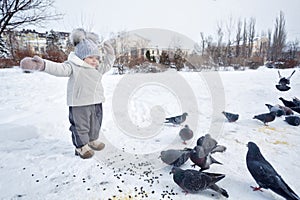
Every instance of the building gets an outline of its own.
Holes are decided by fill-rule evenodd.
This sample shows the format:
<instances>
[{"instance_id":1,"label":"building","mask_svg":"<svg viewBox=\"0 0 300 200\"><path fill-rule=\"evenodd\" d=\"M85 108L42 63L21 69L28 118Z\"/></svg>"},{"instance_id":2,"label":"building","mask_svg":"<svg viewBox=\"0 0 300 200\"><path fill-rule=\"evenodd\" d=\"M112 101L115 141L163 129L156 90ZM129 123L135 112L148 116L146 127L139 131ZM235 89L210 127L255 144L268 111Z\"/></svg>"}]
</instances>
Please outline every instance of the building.
<instances>
[{"instance_id":1,"label":"building","mask_svg":"<svg viewBox=\"0 0 300 200\"><path fill-rule=\"evenodd\" d=\"M28 29L24 29L20 31L14 31L4 32L3 38L5 42L11 46L13 48L28 48L33 52L37 54L42 54L46 52L46 49L47 45L51 43L51 41L55 40L55 44L59 45L59 48L65 51L67 46L67 43L69 39L69 33L65 32L56 32L52 30L53 31L42 33L40 33L34 30Z\"/></svg>"}]
</instances>

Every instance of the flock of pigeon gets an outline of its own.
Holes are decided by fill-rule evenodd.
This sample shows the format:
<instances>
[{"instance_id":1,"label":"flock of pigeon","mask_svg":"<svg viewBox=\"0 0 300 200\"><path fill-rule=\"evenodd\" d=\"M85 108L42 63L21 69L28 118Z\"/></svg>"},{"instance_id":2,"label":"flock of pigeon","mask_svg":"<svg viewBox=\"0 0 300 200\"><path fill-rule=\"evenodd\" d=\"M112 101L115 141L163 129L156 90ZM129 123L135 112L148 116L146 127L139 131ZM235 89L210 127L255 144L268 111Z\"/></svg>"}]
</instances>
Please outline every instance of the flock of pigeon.
<instances>
[{"instance_id":1,"label":"flock of pigeon","mask_svg":"<svg viewBox=\"0 0 300 200\"><path fill-rule=\"evenodd\" d=\"M286 116L285 117L285 121L289 124L293 126L297 126L300 125L300 117L296 115L294 115L294 111L300 114L300 100L296 97L295 97L291 100L287 100L280 96L279 100L281 100L283 104L284 105L275 104L277 105L265 104L267 107L269 111L268 113L264 113L260 114L254 116L253 119L256 119L264 123L264 125L268 125L268 123L274 121L276 117ZM282 77L279 71L278 72L280 80L276 86L277 89L281 91L286 91L290 89L292 87L288 86L290 83L290 79L295 72L295 69L290 76L288 78ZM228 120L230 122L234 122L238 120L239 116L238 114L235 114L227 112L223 112L223 113Z\"/></svg>"},{"instance_id":2,"label":"flock of pigeon","mask_svg":"<svg viewBox=\"0 0 300 200\"><path fill-rule=\"evenodd\" d=\"M224 152L227 147L217 144L219 143L208 134L206 134L198 139L195 148L172 149L161 151L160 158L166 164L173 166L171 172L173 175L173 180L179 187L183 189L185 193L197 193L204 190L209 189L213 190L227 198L230 197L226 190L218 186L216 183L225 177L225 174L212 173L206 172L210 167L211 164L222 164L213 158L212 155L217 152ZM258 187L252 187L254 191L263 189L269 189L288 200L300 200L296 193L290 188L267 160L262 155L258 146L253 142L247 142L248 151L246 157L246 162L248 170L258 185ZM285 106L265 104L270 112L256 115L253 118L261 121L266 125L277 117L285 116L285 120L289 125L298 126L300 123L300 117L294 115L294 112L300 113L300 101L296 96L290 101L280 97L280 99ZM180 130L179 135L185 145L188 140L193 139L193 132L187 124ZM287 78L281 76L279 70L278 72L280 80L276 88L282 91L286 91L289 89L290 79L295 72L295 71ZM181 125L189 114L183 113L182 115L166 118L165 123L170 123L176 125ZM224 115L229 122L236 122L239 118L239 114L222 111ZM199 167L199 170L191 169L182 169L180 168L189 158L193 163L192 167Z\"/></svg>"}]
</instances>

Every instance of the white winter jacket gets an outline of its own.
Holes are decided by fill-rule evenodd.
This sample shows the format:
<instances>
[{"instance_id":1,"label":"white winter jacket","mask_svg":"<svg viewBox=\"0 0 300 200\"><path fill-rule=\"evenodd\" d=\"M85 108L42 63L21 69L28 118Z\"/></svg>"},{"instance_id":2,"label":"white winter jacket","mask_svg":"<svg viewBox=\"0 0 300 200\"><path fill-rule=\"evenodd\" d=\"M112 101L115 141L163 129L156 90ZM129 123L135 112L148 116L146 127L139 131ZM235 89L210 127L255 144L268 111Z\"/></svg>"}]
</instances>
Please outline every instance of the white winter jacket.
<instances>
[{"instance_id":1,"label":"white winter jacket","mask_svg":"<svg viewBox=\"0 0 300 200\"><path fill-rule=\"evenodd\" d=\"M96 68L88 64L76 56L74 52L71 52L68 57L68 60L63 63L58 63L47 60L45 60L45 72L55 76L64 77L70 77L68 81L67 90L67 106L80 106L96 104L104 102L104 93L102 83L101 84L102 75L106 72L112 67L115 57L114 55L106 54L104 61Z\"/></svg>"}]
</instances>

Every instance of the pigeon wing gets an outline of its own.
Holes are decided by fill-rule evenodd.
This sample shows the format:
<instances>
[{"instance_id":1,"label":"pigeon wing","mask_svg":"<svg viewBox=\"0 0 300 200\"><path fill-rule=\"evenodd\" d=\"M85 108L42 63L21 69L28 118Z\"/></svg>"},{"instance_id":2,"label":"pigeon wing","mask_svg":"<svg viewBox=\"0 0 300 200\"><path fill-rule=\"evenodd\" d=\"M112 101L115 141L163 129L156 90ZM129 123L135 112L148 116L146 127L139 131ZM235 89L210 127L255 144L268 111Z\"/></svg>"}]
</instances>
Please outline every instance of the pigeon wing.
<instances>
[{"instance_id":1,"label":"pigeon wing","mask_svg":"<svg viewBox=\"0 0 300 200\"><path fill-rule=\"evenodd\" d=\"M198 171L194 170L185 170L184 174L184 178L182 184L183 184L186 191L191 193L195 193L206 189L212 185L211 178L208 176Z\"/></svg>"},{"instance_id":2,"label":"pigeon wing","mask_svg":"<svg viewBox=\"0 0 300 200\"><path fill-rule=\"evenodd\" d=\"M179 150L171 149L164 151L161 152L161 156L160 157L163 162L167 164L171 165L178 159L182 156L183 152Z\"/></svg>"}]
</instances>

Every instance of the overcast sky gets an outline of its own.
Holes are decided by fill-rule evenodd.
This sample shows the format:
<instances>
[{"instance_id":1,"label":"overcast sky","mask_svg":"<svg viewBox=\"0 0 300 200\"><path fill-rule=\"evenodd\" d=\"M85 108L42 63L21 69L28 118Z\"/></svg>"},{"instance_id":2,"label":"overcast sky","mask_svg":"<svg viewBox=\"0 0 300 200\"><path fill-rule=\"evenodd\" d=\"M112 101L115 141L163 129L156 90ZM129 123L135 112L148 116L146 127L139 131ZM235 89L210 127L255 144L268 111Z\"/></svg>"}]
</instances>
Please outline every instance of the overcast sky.
<instances>
[{"instance_id":1,"label":"overcast sky","mask_svg":"<svg viewBox=\"0 0 300 200\"><path fill-rule=\"evenodd\" d=\"M249 19L252 17L256 19L256 32L259 36L263 30L267 32L268 29L274 29L275 18L279 16L280 11L284 11L286 22L286 29L288 33L288 40L300 39L300 10L300 0L146 0L88 0L84 1L80 0L56 0L55 4L57 11L65 14L63 20L52 22L47 26L55 30L70 32L73 28L82 27L94 31L102 35L107 35L111 32L123 31L124 30L128 31L145 28L159 28L166 29L180 33L196 41L200 41L200 32L204 32L205 35L216 35L217 24L223 24L224 30L231 17L235 22L239 19ZM235 34L236 25L233 31Z\"/></svg>"}]
</instances>

